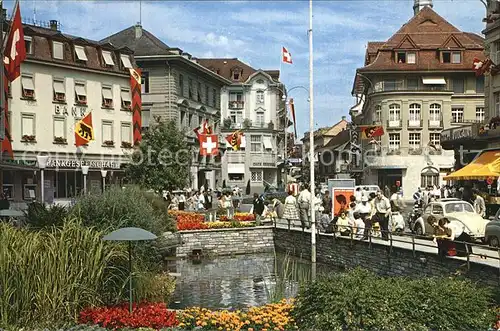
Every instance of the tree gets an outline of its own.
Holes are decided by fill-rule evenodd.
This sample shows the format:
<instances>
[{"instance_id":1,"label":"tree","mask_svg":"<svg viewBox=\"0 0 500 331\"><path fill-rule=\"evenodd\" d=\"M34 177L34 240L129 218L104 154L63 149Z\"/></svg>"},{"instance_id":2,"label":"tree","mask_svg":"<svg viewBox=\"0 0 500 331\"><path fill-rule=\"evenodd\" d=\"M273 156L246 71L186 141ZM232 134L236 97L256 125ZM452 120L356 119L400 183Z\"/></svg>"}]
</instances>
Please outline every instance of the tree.
<instances>
[{"instance_id":1,"label":"tree","mask_svg":"<svg viewBox=\"0 0 500 331\"><path fill-rule=\"evenodd\" d=\"M182 189L189 183L190 173L191 151L186 141L183 133L177 129L175 122L171 121L166 123L158 120L156 124L143 134L143 140L131 156L132 158L126 169L126 178L148 189L152 189L156 191Z\"/></svg>"},{"instance_id":2,"label":"tree","mask_svg":"<svg viewBox=\"0 0 500 331\"><path fill-rule=\"evenodd\" d=\"M250 180L248 180L246 188L246 192L244 192L248 195L250 195L251 191Z\"/></svg>"}]
</instances>

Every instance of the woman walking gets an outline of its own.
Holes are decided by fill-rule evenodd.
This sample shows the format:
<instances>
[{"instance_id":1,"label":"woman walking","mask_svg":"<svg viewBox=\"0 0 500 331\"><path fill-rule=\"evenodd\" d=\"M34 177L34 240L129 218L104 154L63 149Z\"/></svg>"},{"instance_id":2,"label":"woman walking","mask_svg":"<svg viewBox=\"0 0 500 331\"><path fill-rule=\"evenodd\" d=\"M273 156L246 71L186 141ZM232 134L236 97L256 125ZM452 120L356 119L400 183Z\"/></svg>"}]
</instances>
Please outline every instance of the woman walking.
<instances>
[{"instance_id":1,"label":"woman walking","mask_svg":"<svg viewBox=\"0 0 500 331\"><path fill-rule=\"evenodd\" d=\"M293 196L293 192L289 190L287 198L285 199L283 217L285 219L288 221L288 227L290 230L291 223L292 223L299 220L299 212L298 210L296 198Z\"/></svg>"}]
</instances>

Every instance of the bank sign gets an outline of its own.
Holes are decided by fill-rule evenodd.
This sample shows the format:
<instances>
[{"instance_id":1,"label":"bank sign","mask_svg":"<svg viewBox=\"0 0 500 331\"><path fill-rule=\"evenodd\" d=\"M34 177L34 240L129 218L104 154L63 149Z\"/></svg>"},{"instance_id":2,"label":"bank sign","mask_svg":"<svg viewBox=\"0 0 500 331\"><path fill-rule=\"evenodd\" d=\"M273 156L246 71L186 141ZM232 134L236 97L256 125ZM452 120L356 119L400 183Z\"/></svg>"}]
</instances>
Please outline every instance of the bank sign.
<instances>
[{"instance_id":1,"label":"bank sign","mask_svg":"<svg viewBox=\"0 0 500 331\"><path fill-rule=\"evenodd\" d=\"M49 160L47 164L47 168L72 168L74 169L79 168L82 166L88 166L93 169L120 169L120 163L112 161L100 161L78 160Z\"/></svg>"}]
</instances>

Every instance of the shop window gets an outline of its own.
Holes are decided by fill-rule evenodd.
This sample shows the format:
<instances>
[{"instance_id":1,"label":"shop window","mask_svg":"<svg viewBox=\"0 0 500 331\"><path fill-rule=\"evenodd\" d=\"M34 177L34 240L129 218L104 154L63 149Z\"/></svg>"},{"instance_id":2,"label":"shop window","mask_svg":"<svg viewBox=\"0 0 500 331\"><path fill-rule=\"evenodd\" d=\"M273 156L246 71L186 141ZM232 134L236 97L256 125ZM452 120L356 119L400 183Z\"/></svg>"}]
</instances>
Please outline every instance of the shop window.
<instances>
[{"instance_id":1,"label":"shop window","mask_svg":"<svg viewBox=\"0 0 500 331\"><path fill-rule=\"evenodd\" d=\"M12 171L3 171L3 193L5 198L9 200L13 200L14 198L14 172Z\"/></svg>"},{"instance_id":2,"label":"shop window","mask_svg":"<svg viewBox=\"0 0 500 331\"><path fill-rule=\"evenodd\" d=\"M263 174L262 171L252 171L251 174L251 181L254 182L262 182L263 178Z\"/></svg>"}]
</instances>

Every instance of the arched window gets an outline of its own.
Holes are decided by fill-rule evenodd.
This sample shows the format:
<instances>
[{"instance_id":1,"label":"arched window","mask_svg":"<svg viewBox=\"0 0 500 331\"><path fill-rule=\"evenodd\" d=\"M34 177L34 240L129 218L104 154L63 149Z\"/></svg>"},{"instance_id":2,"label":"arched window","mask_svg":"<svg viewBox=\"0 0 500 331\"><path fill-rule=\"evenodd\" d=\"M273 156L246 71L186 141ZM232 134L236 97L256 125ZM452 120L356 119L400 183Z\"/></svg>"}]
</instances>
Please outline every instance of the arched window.
<instances>
[{"instance_id":1,"label":"arched window","mask_svg":"<svg viewBox=\"0 0 500 331\"><path fill-rule=\"evenodd\" d=\"M399 121L400 119L400 105L398 104L391 104L389 107L389 121Z\"/></svg>"},{"instance_id":2,"label":"arched window","mask_svg":"<svg viewBox=\"0 0 500 331\"><path fill-rule=\"evenodd\" d=\"M434 186L439 187L439 170L433 167L428 167L422 169L421 174L421 187L423 187Z\"/></svg>"},{"instance_id":3,"label":"arched window","mask_svg":"<svg viewBox=\"0 0 500 331\"><path fill-rule=\"evenodd\" d=\"M409 105L409 117L410 121L420 121L420 114L421 108L420 104L414 103Z\"/></svg>"},{"instance_id":4,"label":"arched window","mask_svg":"<svg viewBox=\"0 0 500 331\"><path fill-rule=\"evenodd\" d=\"M431 122L434 121L440 121L441 115L441 105L434 103L435 104L431 104L429 108L429 118Z\"/></svg>"}]
</instances>

